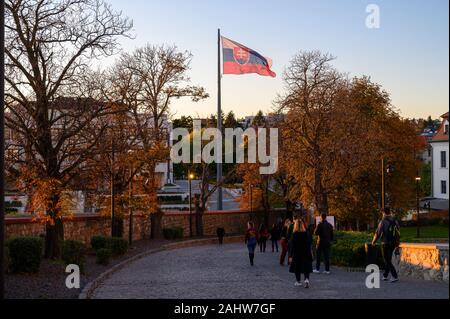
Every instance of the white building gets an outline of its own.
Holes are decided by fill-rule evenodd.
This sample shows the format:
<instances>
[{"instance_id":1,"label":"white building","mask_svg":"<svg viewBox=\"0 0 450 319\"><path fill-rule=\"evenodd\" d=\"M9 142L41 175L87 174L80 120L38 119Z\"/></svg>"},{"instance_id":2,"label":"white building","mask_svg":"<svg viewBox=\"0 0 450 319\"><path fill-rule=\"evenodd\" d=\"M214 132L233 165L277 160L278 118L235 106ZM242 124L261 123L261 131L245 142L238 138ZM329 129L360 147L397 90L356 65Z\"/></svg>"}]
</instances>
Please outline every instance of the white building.
<instances>
[{"instance_id":1,"label":"white building","mask_svg":"<svg viewBox=\"0 0 450 319\"><path fill-rule=\"evenodd\" d=\"M442 115L443 121L437 133L431 141L432 149L432 197L439 199L449 200L449 130L448 111L446 114Z\"/></svg>"}]
</instances>

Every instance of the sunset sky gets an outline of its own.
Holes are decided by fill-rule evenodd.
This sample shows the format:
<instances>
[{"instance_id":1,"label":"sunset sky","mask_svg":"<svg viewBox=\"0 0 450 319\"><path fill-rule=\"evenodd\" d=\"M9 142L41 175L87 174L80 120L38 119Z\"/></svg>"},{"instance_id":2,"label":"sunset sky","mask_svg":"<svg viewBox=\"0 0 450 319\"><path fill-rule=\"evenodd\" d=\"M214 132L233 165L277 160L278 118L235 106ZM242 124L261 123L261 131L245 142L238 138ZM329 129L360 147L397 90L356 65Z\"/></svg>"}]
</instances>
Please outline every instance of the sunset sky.
<instances>
[{"instance_id":1,"label":"sunset sky","mask_svg":"<svg viewBox=\"0 0 450 319\"><path fill-rule=\"evenodd\" d=\"M388 1L336 0L229 0L225 1L207 0L108 0L112 6L134 20L135 40L122 40L123 50L130 51L146 44L176 44L180 49L191 51L193 55L190 76L193 83L204 86L211 97L199 103L193 103L187 99L176 101L172 106L172 112L177 117L182 115L205 116L216 112L217 74L217 29L221 28L223 35L247 46L274 60L273 69L278 75L276 79L254 75L227 75L223 77L222 86L223 94L222 104L225 112L232 110L239 116L255 114L259 109L270 112L274 98L283 91L282 74L292 56L301 50L318 50L328 52L337 57L334 64L339 70L353 76L368 75L391 94L393 105L406 117L426 117L430 115L436 118L448 111L449 101L449 24L447 0L392 0ZM368 29L365 23L367 15L366 6L373 3L380 7L380 29Z\"/></svg>"}]
</instances>

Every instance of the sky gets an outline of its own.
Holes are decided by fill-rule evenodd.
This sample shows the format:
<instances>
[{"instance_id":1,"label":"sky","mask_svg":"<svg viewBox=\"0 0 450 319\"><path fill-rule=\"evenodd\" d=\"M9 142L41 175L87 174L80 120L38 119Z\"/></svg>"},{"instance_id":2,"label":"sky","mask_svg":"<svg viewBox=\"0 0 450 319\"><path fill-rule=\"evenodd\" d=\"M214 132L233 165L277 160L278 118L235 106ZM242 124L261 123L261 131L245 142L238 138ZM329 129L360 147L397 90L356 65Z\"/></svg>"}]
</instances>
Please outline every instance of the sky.
<instances>
[{"instance_id":1,"label":"sky","mask_svg":"<svg viewBox=\"0 0 450 319\"><path fill-rule=\"evenodd\" d=\"M303 50L318 50L332 54L337 59L332 63L338 70L352 77L366 75L379 84L391 95L392 103L404 117L414 118L431 116L435 119L449 110L449 0L231 0L230 0L107 0L115 10L119 10L134 21L134 39L121 39L122 50L130 52L147 44L174 44L181 50L189 50L193 55L189 74L192 84L203 86L210 95L208 99L195 103L188 99L181 99L174 102L170 108L175 118L183 115L206 116L217 112L217 28L221 29L221 34L246 46L273 60L273 69L277 74L276 78L253 75L224 75L222 79L222 105L224 112L232 111L238 116L254 115L258 110L271 111L277 95L283 92L283 71L295 54ZM380 28L366 28L367 8L369 4L377 4L380 10Z\"/></svg>"}]
</instances>

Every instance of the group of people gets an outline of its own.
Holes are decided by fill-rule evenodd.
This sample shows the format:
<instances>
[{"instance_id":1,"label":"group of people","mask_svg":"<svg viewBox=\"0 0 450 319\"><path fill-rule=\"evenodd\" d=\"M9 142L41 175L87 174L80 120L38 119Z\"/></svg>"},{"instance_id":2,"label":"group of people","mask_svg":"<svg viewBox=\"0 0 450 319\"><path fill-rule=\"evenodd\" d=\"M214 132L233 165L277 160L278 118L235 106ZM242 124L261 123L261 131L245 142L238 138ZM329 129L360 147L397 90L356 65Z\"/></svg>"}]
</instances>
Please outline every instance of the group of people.
<instances>
[{"instance_id":1,"label":"group of people","mask_svg":"<svg viewBox=\"0 0 450 319\"><path fill-rule=\"evenodd\" d=\"M287 256L288 258L289 271L295 274L296 279L295 286L302 286L301 276L303 275L304 279L304 287L308 289L310 285L309 278L311 272L320 273L321 259L323 254L325 266L325 273L330 275L330 253L331 243L333 239L333 226L327 221L327 217L324 213L321 218L321 221L312 232L302 217L295 216L292 220L288 219L281 225L274 224L270 231L262 224L257 231L253 222L249 222L245 237L251 266L253 266L256 247L259 243L260 252L265 252L266 248L266 243L269 238L272 242L272 252L278 252L278 241L281 241L281 252L279 262L283 267ZM316 266L313 271L313 253L312 249L313 239L313 235L317 235L316 256Z\"/></svg>"},{"instance_id":2,"label":"group of people","mask_svg":"<svg viewBox=\"0 0 450 319\"><path fill-rule=\"evenodd\" d=\"M288 219L282 224L274 224L270 231L262 224L257 231L253 222L249 222L245 237L251 266L254 265L255 252L257 244L259 244L260 252L265 252L266 248L266 243L269 238L272 242L272 252L278 251L278 240L281 244L281 252L279 262L281 266L285 265L286 256L287 258L290 272L295 274L295 286L303 286L306 288L310 288L310 273L320 273L322 258L325 266L325 274L330 274L330 252L332 243L334 239L334 231L333 227L327 220L327 216L322 213L321 220L317 226L310 228L302 217L294 217L293 220ZM382 252L384 259L385 267L385 271L383 275L383 280L388 280L389 274L391 274L391 282L398 282L398 275L392 263L392 255L396 252L400 242L399 235L399 224L392 216L389 208L383 208L383 217L373 238L372 245L375 246L378 240L382 239ZM317 237L317 242L315 247L316 263L313 270L313 235ZM302 274L304 279L303 284L301 280Z\"/></svg>"}]
</instances>

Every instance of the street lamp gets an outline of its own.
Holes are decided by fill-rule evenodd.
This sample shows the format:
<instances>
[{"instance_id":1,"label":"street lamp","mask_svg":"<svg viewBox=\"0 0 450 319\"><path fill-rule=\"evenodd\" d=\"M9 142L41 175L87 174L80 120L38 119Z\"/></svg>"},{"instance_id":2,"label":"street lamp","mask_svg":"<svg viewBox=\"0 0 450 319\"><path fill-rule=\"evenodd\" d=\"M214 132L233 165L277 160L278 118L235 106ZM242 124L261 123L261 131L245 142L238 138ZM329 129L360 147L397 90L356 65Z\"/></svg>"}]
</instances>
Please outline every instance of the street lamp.
<instances>
[{"instance_id":1,"label":"street lamp","mask_svg":"<svg viewBox=\"0 0 450 319\"><path fill-rule=\"evenodd\" d=\"M419 192L421 177L417 177L415 178L416 182L416 195L417 213L417 238L420 238L420 203Z\"/></svg>"},{"instance_id":2,"label":"street lamp","mask_svg":"<svg viewBox=\"0 0 450 319\"><path fill-rule=\"evenodd\" d=\"M193 228L192 223L193 225L192 218L192 187L191 183L195 176L193 173L189 173L188 175L189 191L189 221L190 233L190 237L193 237Z\"/></svg>"}]
</instances>

